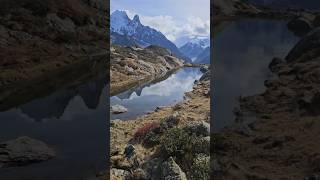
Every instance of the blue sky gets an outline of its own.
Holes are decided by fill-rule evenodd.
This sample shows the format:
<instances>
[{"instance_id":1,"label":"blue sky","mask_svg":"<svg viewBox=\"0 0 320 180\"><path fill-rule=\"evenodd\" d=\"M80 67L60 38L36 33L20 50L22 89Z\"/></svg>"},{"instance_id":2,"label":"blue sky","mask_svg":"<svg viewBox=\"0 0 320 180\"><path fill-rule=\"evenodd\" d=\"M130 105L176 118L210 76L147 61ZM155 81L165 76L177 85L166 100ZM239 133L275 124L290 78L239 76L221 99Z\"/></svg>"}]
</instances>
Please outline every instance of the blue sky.
<instances>
[{"instance_id":1,"label":"blue sky","mask_svg":"<svg viewBox=\"0 0 320 180\"><path fill-rule=\"evenodd\" d=\"M142 24L155 28L163 33L170 40L175 42L184 37L199 36L209 36L210 32L210 0L143 0L111 0L110 4L111 12L118 10L126 10L129 17L132 18L135 14L139 14Z\"/></svg>"}]
</instances>

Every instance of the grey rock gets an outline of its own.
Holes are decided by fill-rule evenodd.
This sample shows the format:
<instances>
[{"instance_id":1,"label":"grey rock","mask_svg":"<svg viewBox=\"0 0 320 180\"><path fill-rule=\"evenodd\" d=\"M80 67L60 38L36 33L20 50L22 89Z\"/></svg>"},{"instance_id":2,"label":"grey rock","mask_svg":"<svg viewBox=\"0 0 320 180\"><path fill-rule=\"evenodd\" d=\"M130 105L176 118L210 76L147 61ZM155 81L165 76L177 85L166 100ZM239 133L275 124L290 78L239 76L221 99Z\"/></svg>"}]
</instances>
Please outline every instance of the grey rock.
<instances>
[{"instance_id":1,"label":"grey rock","mask_svg":"<svg viewBox=\"0 0 320 180\"><path fill-rule=\"evenodd\" d=\"M169 159L162 164L162 175L164 180L187 180L186 175L179 166L173 159L171 156Z\"/></svg>"},{"instance_id":2,"label":"grey rock","mask_svg":"<svg viewBox=\"0 0 320 180\"><path fill-rule=\"evenodd\" d=\"M29 137L24 136L16 139L0 143L0 166L8 167L9 166L16 166L25 165L37 162L45 161L50 159L54 157L55 153L53 149L49 148L46 144L38 140L33 139Z\"/></svg>"},{"instance_id":3,"label":"grey rock","mask_svg":"<svg viewBox=\"0 0 320 180\"><path fill-rule=\"evenodd\" d=\"M148 176L148 175L143 169L139 168L135 170L134 170L132 174L132 179L141 180L146 180L150 179Z\"/></svg>"},{"instance_id":4,"label":"grey rock","mask_svg":"<svg viewBox=\"0 0 320 180\"><path fill-rule=\"evenodd\" d=\"M115 176L118 177L129 177L130 176L130 172L125 170L121 169L112 168L110 173Z\"/></svg>"},{"instance_id":5,"label":"grey rock","mask_svg":"<svg viewBox=\"0 0 320 180\"><path fill-rule=\"evenodd\" d=\"M128 111L127 108L123 107L125 106L117 105L113 105L115 106L111 106L111 113L115 114L119 114L124 113Z\"/></svg>"},{"instance_id":6,"label":"grey rock","mask_svg":"<svg viewBox=\"0 0 320 180\"><path fill-rule=\"evenodd\" d=\"M205 81L210 80L211 76L211 72L209 71L208 71L202 75L200 79L200 81Z\"/></svg>"},{"instance_id":7,"label":"grey rock","mask_svg":"<svg viewBox=\"0 0 320 180\"><path fill-rule=\"evenodd\" d=\"M313 32L308 33L308 35L304 36L295 46L289 53L286 58L287 62L291 62L296 60L304 54L311 50L315 49L320 47L320 28L317 28L312 31Z\"/></svg>"},{"instance_id":8,"label":"grey rock","mask_svg":"<svg viewBox=\"0 0 320 180\"><path fill-rule=\"evenodd\" d=\"M131 144L130 144L126 146L125 149L124 153L125 157L130 159L133 155L134 157L135 151L135 147Z\"/></svg>"},{"instance_id":9,"label":"grey rock","mask_svg":"<svg viewBox=\"0 0 320 180\"><path fill-rule=\"evenodd\" d=\"M308 19L304 17L300 17L289 21L288 25L288 29L294 32L296 35L301 36L305 35L306 34L311 31L313 27L312 23L313 22Z\"/></svg>"},{"instance_id":10,"label":"grey rock","mask_svg":"<svg viewBox=\"0 0 320 180\"><path fill-rule=\"evenodd\" d=\"M201 66L200 70L202 73L206 73L209 69L209 66Z\"/></svg>"},{"instance_id":11,"label":"grey rock","mask_svg":"<svg viewBox=\"0 0 320 180\"><path fill-rule=\"evenodd\" d=\"M126 65L124 68L127 73L131 75L135 74L134 73L134 69L133 68Z\"/></svg>"},{"instance_id":12,"label":"grey rock","mask_svg":"<svg viewBox=\"0 0 320 180\"><path fill-rule=\"evenodd\" d=\"M210 134L210 124L204 121L199 121L201 122L192 122L187 125L184 129L188 132L192 134L200 135L205 136L209 136Z\"/></svg>"}]
</instances>

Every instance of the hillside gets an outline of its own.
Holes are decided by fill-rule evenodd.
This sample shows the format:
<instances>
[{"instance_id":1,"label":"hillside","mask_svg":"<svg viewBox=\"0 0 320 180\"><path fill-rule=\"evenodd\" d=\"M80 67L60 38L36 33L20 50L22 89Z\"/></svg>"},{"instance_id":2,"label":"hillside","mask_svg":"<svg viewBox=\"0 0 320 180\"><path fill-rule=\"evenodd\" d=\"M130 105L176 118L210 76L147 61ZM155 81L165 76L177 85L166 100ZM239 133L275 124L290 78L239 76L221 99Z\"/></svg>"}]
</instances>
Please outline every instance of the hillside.
<instances>
[{"instance_id":1,"label":"hillside","mask_svg":"<svg viewBox=\"0 0 320 180\"><path fill-rule=\"evenodd\" d=\"M107 30L107 21L106 15L108 7L103 1L95 0L20 0L1 0L0 15L0 24L1 40L0 47L2 51L0 54L0 86L6 85L40 77L73 64L99 55L103 56L107 59L108 46L109 42L106 36Z\"/></svg>"}]
</instances>

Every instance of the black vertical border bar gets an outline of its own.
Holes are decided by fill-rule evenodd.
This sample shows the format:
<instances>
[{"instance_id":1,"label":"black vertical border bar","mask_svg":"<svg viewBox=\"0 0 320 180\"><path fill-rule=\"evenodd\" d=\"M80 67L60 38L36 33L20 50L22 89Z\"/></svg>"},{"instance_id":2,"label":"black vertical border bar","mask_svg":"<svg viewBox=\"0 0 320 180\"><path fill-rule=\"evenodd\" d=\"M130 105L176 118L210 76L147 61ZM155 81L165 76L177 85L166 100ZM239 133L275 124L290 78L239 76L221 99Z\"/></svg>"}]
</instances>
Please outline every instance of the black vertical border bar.
<instances>
[{"instance_id":1,"label":"black vertical border bar","mask_svg":"<svg viewBox=\"0 0 320 180\"><path fill-rule=\"evenodd\" d=\"M107 95L107 106L106 113L107 117L106 122L107 120L106 129L106 178L109 180L110 178L110 59L111 61L110 54L110 0L106 0L105 4L106 3L108 3L108 9L105 15L106 30L105 33L107 38L106 39L108 42L107 53L108 59L106 60L107 66L107 83L106 87Z\"/></svg>"},{"instance_id":2,"label":"black vertical border bar","mask_svg":"<svg viewBox=\"0 0 320 180\"><path fill-rule=\"evenodd\" d=\"M214 22L213 9L213 1L215 0L210 0L210 86L209 84L210 88L210 170L211 168L210 175L210 179L213 180L214 178L214 134L213 136L214 115L213 108L212 108L214 104L214 93L213 89L214 81L214 62L213 55L214 51L213 46L214 46L213 35Z\"/></svg>"}]
</instances>

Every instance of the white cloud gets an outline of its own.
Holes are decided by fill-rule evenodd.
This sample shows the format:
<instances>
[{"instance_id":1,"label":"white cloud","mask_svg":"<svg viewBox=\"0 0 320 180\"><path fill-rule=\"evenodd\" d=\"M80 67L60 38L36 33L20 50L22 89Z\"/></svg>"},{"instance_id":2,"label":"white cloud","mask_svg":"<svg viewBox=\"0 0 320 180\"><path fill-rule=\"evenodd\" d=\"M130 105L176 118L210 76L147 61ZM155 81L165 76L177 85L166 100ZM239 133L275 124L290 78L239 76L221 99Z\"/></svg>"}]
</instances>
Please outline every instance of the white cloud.
<instances>
[{"instance_id":1,"label":"white cloud","mask_svg":"<svg viewBox=\"0 0 320 180\"><path fill-rule=\"evenodd\" d=\"M149 26L161 32L170 40L174 42L176 40L181 37L186 36L209 36L210 34L210 21L208 20L204 20L199 17L190 16L184 20L180 21L176 19L175 19L171 16L166 16L162 15L156 16L143 16L139 15L142 24ZM135 14L139 14L131 11L126 10L128 16L132 19Z\"/></svg>"}]
</instances>

